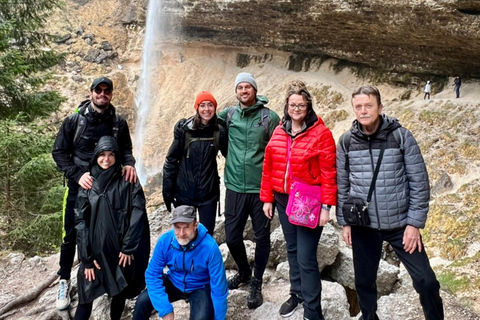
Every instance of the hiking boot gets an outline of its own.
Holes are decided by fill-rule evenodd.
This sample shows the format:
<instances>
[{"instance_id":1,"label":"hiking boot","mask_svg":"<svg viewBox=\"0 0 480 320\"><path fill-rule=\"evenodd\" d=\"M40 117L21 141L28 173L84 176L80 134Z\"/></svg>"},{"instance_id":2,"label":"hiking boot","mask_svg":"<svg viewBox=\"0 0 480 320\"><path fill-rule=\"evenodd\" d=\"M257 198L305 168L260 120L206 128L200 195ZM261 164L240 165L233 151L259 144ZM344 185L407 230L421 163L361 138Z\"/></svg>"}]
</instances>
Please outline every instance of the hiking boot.
<instances>
[{"instance_id":1,"label":"hiking boot","mask_svg":"<svg viewBox=\"0 0 480 320\"><path fill-rule=\"evenodd\" d=\"M249 273L238 272L233 276L228 279L228 286L230 290L239 288L240 284L249 282L251 278L251 274Z\"/></svg>"},{"instance_id":2,"label":"hiking boot","mask_svg":"<svg viewBox=\"0 0 480 320\"><path fill-rule=\"evenodd\" d=\"M61 279L59 282L59 286L57 298L56 303L56 308L59 310L67 310L70 304L70 280Z\"/></svg>"},{"instance_id":3,"label":"hiking boot","mask_svg":"<svg viewBox=\"0 0 480 320\"><path fill-rule=\"evenodd\" d=\"M285 302L282 305L279 311L279 314L283 317L290 317L295 311L298 307L300 305L303 303L303 299L299 298L296 294L291 294L290 298Z\"/></svg>"},{"instance_id":4,"label":"hiking boot","mask_svg":"<svg viewBox=\"0 0 480 320\"><path fill-rule=\"evenodd\" d=\"M254 277L251 282L250 294L248 298L247 299L247 304L248 308L253 309L257 308L263 304L262 287L262 279L258 279Z\"/></svg>"}]
</instances>

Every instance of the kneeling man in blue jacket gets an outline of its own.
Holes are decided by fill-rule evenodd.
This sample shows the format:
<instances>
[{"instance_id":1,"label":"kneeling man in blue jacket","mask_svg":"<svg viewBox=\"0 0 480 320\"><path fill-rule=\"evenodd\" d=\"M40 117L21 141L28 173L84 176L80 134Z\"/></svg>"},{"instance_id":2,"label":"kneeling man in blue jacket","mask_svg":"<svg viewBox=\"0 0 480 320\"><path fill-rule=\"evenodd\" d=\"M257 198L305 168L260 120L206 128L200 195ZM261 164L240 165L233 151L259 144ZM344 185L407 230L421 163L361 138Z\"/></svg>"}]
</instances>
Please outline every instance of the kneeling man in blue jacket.
<instances>
[{"instance_id":1,"label":"kneeling man in blue jacket","mask_svg":"<svg viewBox=\"0 0 480 320\"><path fill-rule=\"evenodd\" d=\"M174 209L172 221L173 229L164 234L159 238L145 274L147 288L139 296L134 309L133 320L139 320L148 319L155 308L160 318L167 320L174 320L174 310L172 302L182 299L190 302L190 320L222 320L226 319L228 288L224 265L220 251L216 242L207 232L206 228L197 221L195 208L190 206L180 206ZM166 274L163 270L167 267Z\"/></svg>"}]
</instances>

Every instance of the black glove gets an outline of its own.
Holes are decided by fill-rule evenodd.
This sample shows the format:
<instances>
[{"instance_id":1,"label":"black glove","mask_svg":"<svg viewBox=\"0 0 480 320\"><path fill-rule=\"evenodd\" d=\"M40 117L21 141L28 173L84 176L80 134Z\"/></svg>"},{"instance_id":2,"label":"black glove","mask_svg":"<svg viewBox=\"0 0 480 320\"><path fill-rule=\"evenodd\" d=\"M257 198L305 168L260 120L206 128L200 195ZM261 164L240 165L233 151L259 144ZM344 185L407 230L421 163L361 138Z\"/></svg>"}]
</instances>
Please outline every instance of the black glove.
<instances>
[{"instance_id":1,"label":"black glove","mask_svg":"<svg viewBox=\"0 0 480 320\"><path fill-rule=\"evenodd\" d=\"M172 200L173 199L164 199L164 201L166 208L168 212L171 212Z\"/></svg>"}]
</instances>

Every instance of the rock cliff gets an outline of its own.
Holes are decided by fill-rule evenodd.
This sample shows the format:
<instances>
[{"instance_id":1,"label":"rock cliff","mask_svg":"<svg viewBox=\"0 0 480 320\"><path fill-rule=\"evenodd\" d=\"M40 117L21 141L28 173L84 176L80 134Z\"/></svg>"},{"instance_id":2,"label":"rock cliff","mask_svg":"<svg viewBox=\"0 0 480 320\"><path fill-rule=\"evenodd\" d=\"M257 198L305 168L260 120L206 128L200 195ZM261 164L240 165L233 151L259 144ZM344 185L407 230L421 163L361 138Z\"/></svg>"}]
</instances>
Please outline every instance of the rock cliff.
<instances>
[{"instance_id":1,"label":"rock cliff","mask_svg":"<svg viewBox=\"0 0 480 320\"><path fill-rule=\"evenodd\" d=\"M423 74L479 76L478 57L480 50L479 23L480 5L478 1L445 0L437 1L402 0L387 1L377 0L287 0L283 1L271 0L262 1L222 0L164 0L164 13L172 18L172 27L182 29L187 39L209 42L220 45L265 47L295 53L288 68L295 69L295 59L303 59L307 63L313 59L321 59L327 56L384 70Z\"/></svg>"}]
</instances>

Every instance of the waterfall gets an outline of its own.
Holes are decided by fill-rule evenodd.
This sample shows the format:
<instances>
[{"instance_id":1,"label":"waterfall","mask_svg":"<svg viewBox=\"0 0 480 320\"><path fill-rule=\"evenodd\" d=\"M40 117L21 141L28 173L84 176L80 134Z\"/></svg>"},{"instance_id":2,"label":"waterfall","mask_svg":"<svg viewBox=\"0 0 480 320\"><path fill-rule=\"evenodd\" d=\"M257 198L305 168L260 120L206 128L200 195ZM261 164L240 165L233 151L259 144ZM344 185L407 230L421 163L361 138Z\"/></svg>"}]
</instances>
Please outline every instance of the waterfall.
<instances>
[{"instance_id":1,"label":"waterfall","mask_svg":"<svg viewBox=\"0 0 480 320\"><path fill-rule=\"evenodd\" d=\"M157 47L157 42L159 42L163 32L163 27L161 15L162 11L162 0L150 0L148 6L141 67L141 75L137 95L135 100L137 108L137 117L134 136L134 154L136 158L136 169L140 181L144 186L148 176L154 174L145 166L145 157L143 153L143 147L146 141L144 135L151 105L156 101L155 93L158 90L153 90L152 85L152 79L153 69L160 64L160 51Z\"/></svg>"}]
</instances>

